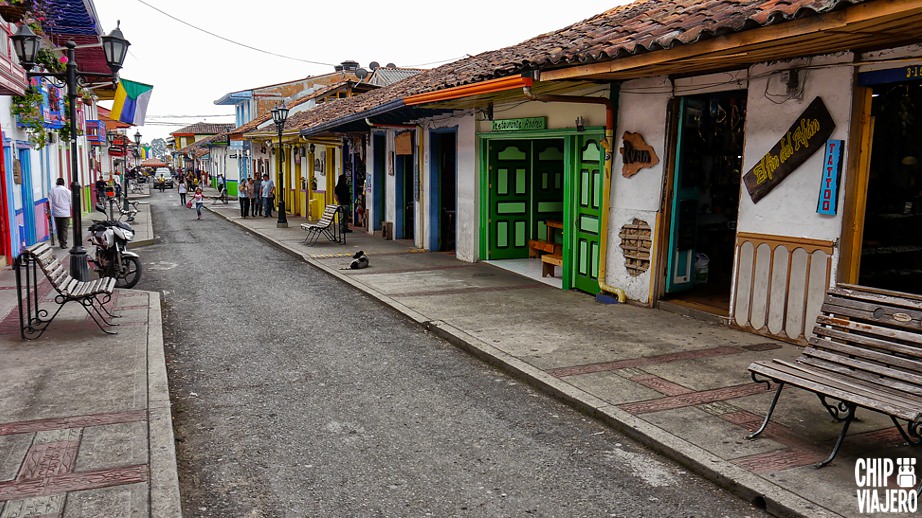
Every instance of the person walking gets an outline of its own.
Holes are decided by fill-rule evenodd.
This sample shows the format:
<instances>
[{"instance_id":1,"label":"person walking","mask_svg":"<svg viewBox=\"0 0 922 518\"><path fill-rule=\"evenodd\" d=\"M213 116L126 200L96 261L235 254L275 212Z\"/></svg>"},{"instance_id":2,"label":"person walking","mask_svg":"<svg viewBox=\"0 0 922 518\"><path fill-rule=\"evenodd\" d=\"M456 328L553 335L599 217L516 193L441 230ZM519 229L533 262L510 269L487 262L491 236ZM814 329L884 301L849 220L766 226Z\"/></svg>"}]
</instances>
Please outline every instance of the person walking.
<instances>
[{"instance_id":1,"label":"person walking","mask_svg":"<svg viewBox=\"0 0 922 518\"><path fill-rule=\"evenodd\" d=\"M188 189L185 182L180 181L178 184L178 191L182 207L186 206L186 200Z\"/></svg>"},{"instance_id":2,"label":"person walking","mask_svg":"<svg viewBox=\"0 0 922 518\"><path fill-rule=\"evenodd\" d=\"M258 216L262 215L262 199L261 192L262 194L261 183L262 185L261 177L257 175L254 179L254 184L253 186L255 195L254 197L255 207L252 209L255 211L254 216Z\"/></svg>"},{"instance_id":3,"label":"person walking","mask_svg":"<svg viewBox=\"0 0 922 518\"><path fill-rule=\"evenodd\" d=\"M334 193L340 206L340 230L344 233L352 232L348 225L349 213L351 205L350 190L345 173L341 173L335 186Z\"/></svg>"},{"instance_id":4,"label":"person walking","mask_svg":"<svg viewBox=\"0 0 922 518\"><path fill-rule=\"evenodd\" d=\"M67 232L70 219L72 215L72 204L71 206L72 195L71 191L65 187L65 180L59 177L56 182L56 186L50 191L49 196L51 211L61 249L67 249Z\"/></svg>"},{"instance_id":5,"label":"person walking","mask_svg":"<svg viewBox=\"0 0 922 518\"><path fill-rule=\"evenodd\" d=\"M240 206L240 212L242 218L246 218L248 214L249 210L248 183L246 179L242 178L238 181L238 199Z\"/></svg>"},{"instance_id":6,"label":"person walking","mask_svg":"<svg viewBox=\"0 0 922 518\"><path fill-rule=\"evenodd\" d=\"M263 210L264 217L268 218L272 216L272 211L275 195L275 188L274 183L270 178L268 174L264 174L262 184L261 182L261 187Z\"/></svg>"},{"instance_id":7,"label":"person walking","mask_svg":"<svg viewBox=\"0 0 922 518\"><path fill-rule=\"evenodd\" d=\"M196 210L197 215L197 219L200 220L201 218L204 201L204 196L200 187L197 187L193 195L192 200Z\"/></svg>"}]
</instances>

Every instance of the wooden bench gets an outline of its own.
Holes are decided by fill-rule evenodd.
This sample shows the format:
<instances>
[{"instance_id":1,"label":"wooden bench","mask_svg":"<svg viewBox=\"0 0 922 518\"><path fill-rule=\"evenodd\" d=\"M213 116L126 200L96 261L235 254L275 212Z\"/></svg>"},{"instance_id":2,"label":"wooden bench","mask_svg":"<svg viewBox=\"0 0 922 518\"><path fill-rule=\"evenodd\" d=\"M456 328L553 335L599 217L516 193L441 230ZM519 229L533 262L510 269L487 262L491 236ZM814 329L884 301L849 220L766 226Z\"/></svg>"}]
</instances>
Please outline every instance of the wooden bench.
<instances>
[{"instance_id":1,"label":"wooden bench","mask_svg":"<svg viewBox=\"0 0 922 518\"><path fill-rule=\"evenodd\" d=\"M340 232L337 224L336 217L340 210L340 205L331 204L326 206L321 218L317 222L311 223L301 223L300 228L308 233L303 242L309 246L314 246L321 235L325 236L331 241L345 245L345 235Z\"/></svg>"},{"instance_id":2,"label":"wooden bench","mask_svg":"<svg viewBox=\"0 0 922 518\"><path fill-rule=\"evenodd\" d=\"M922 320L922 297L850 285L838 285L827 293L807 348L794 362L775 360L753 362L748 368L754 381L764 382L770 387L769 379L778 385L762 426L746 438L753 439L765 430L785 385L792 385L815 393L824 407L833 418L843 423L840 434L830 455L815 467L823 467L834 459L859 406L889 416L903 438L911 445L922 445ZM839 402L828 402L827 397Z\"/></svg>"},{"instance_id":3,"label":"wooden bench","mask_svg":"<svg viewBox=\"0 0 922 518\"><path fill-rule=\"evenodd\" d=\"M554 253L555 249L555 246L560 246L547 241L534 239L530 239L529 242L529 257L539 257L543 253Z\"/></svg>"},{"instance_id":4,"label":"wooden bench","mask_svg":"<svg viewBox=\"0 0 922 518\"><path fill-rule=\"evenodd\" d=\"M228 204L228 200L227 193L225 188L221 188L218 194L214 196L209 196L212 200L212 205L213 205L220 201L224 204Z\"/></svg>"},{"instance_id":5,"label":"wooden bench","mask_svg":"<svg viewBox=\"0 0 922 518\"><path fill-rule=\"evenodd\" d=\"M561 253L557 252L552 254L545 254L541 256L542 266L542 277L554 276L554 266L562 266L562 262L563 262Z\"/></svg>"},{"instance_id":6,"label":"wooden bench","mask_svg":"<svg viewBox=\"0 0 922 518\"><path fill-rule=\"evenodd\" d=\"M70 276L67 269L54 255L53 249L46 243L39 243L26 248L15 260L14 267L16 275L21 335L23 339L36 339L41 336L67 302L78 302L86 311L101 330L108 334L116 334L103 326L115 326L106 317L117 317L104 306L110 301L116 285L116 278L106 277L90 281L80 281ZM56 292L54 302L59 308L48 318L49 311L40 307L38 270L42 272Z\"/></svg>"}]
</instances>

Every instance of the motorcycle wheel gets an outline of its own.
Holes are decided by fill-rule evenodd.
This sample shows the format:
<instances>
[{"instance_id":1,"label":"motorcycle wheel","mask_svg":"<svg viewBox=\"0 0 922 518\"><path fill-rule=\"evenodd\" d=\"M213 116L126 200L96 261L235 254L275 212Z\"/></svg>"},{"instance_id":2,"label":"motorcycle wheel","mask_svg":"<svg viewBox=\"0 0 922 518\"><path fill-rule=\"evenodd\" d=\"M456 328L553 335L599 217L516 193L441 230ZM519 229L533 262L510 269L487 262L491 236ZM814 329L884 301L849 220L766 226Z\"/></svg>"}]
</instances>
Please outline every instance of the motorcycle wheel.
<instances>
[{"instance_id":1,"label":"motorcycle wheel","mask_svg":"<svg viewBox=\"0 0 922 518\"><path fill-rule=\"evenodd\" d=\"M116 282L116 287L129 289L135 286L139 281L141 277L142 269L141 263L139 259L135 257L123 257L124 275L117 277Z\"/></svg>"}]
</instances>

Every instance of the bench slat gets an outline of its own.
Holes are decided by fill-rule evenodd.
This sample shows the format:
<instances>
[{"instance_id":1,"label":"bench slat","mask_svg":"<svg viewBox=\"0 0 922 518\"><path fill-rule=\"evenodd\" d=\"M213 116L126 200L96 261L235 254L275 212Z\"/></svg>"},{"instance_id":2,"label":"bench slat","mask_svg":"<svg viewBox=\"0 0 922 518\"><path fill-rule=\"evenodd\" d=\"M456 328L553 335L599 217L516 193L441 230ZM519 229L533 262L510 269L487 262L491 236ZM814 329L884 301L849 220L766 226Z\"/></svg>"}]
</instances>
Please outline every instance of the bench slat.
<instances>
[{"instance_id":1,"label":"bench slat","mask_svg":"<svg viewBox=\"0 0 922 518\"><path fill-rule=\"evenodd\" d=\"M865 354L857 354L858 358L846 356L848 349L844 347L839 351L832 351L809 348L804 351L804 362L810 358L819 358L826 361L840 364L853 369L875 374L880 378L879 383L884 385L889 379L902 380L908 384L917 385L922 392L922 376L915 372L893 368L900 365L898 358L891 356L890 363L878 363L868 360ZM858 348L849 348L854 352L861 353Z\"/></svg>"},{"instance_id":2,"label":"bench slat","mask_svg":"<svg viewBox=\"0 0 922 518\"><path fill-rule=\"evenodd\" d=\"M922 408L905 404L905 402L893 401L888 398L882 398L879 393L867 391L862 387L853 382L849 383L838 377L834 378L804 367L779 360L772 360L768 362L755 362L748 368L767 377L841 400L854 403L862 407L909 420L919 419Z\"/></svg>"},{"instance_id":3,"label":"bench slat","mask_svg":"<svg viewBox=\"0 0 922 518\"><path fill-rule=\"evenodd\" d=\"M838 318L832 318L826 315L818 315L815 328L813 333L820 334L824 333L820 326L830 326L833 328L843 329L860 336L875 336L883 339L892 340L897 340L902 343L911 346L917 344L922 348L922 333L902 329L898 329L872 324Z\"/></svg>"},{"instance_id":4,"label":"bench slat","mask_svg":"<svg viewBox=\"0 0 922 518\"><path fill-rule=\"evenodd\" d=\"M876 384L884 391L889 391L896 395L913 398L917 398L919 407L922 408L922 387L916 384L908 383L893 379L882 380L878 375L864 371L854 370L847 366L842 365L837 362L829 362L819 358L814 357L812 358L804 358L798 359L798 362L807 365L838 373L845 376L855 378L872 384Z\"/></svg>"},{"instance_id":5,"label":"bench slat","mask_svg":"<svg viewBox=\"0 0 922 518\"><path fill-rule=\"evenodd\" d=\"M822 315L833 316L840 318L847 317L852 320L875 325L881 325L896 329L904 329L916 332L920 330L920 325L922 316L910 311L896 310L878 305L869 306L862 308L853 306L835 305L828 297L821 307ZM910 319L904 322L892 318L895 313L902 313ZM875 316L876 312L880 316Z\"/></svg>"},{"instance_id":6,"label":"bench slat","mask_svg":"<svg viewBox=\"0 0 922 518\"><path fill-rule=\"evenodd\" d=\"M907 362L914 362L915 368L906 363L901 363L907 368L911 368L915 371L922 373L922 350L916 347L897 343L873 336L867 336L856 333L851 333L838 329L823 327L817 327L814 332L817 336L809 338L809 343L816 348L839 350L838 345L849 346L855 349L878 353L888 360L895 357ZM855 354L853 351L846 354Z\"/></svg>"},{"instance_id":7,"label":"bench slat","mask_svg":"<svg viewBox=\"0 0 922 518\"><path fill-rule=\"evenodd\" d=\"M915 294L876 289L870 287L844 284L840 284L829 290L829 293L863 300L872 301L889 306L904 307L908 309L913 309L922 310L922 296Z\"/></svg>"}]
</instances>

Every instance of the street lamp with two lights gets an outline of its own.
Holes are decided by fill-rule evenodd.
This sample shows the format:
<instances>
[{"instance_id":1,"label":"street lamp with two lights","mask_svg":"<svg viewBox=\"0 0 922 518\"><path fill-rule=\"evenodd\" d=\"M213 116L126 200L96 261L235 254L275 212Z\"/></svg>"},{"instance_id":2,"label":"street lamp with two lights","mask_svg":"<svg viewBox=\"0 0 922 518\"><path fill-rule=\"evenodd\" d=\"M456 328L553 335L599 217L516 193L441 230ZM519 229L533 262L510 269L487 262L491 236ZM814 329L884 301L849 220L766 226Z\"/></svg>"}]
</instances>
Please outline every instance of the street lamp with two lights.
<instances>
[{"instance_id":1,"label":"street lamp with two lights","mask_svg":"<svg viewBox=\"0 0 922 518\"><path fill-rule=\"evenodd\" d=\"M278 150L276 154L278 158L278 211L277 228L287 228L288 226L285 204L284 185L284 178L282 168L283 159L282 138L283 129L288 116L289 110L284 104L280 104L271 110L272 116L277 128L278 136Z\"/></svg>"},{"instance_id":2,"label":"street lamp with two lights","mask_svg":"<svg viewBox=\"0 0 922 518\"><path fill-rule=\"evenodd\" d=\"M81 188L78 164L76 114L76 105L78 82L85 81L87 77L116 77L124 62L130 44L123 36L119 27L100 39L111 74L78 72L75 57L76 42L67 41L64 48L55 50L66 50L67 63L64 72L31 72L37 63L37 56L41 46L41 38L32 31L28 24L22 23L16 33L11 37L21 65L26 71L30 79L36 77L53 78L52 84L59 87L66 86L69 101L68 112L70 137L73 245L70 251L70 275L79 281L88 281L89 275L86 252L82 245L82 227ZM80 47L99 46L95 44Z\"/></svg>"}]
</instances>

